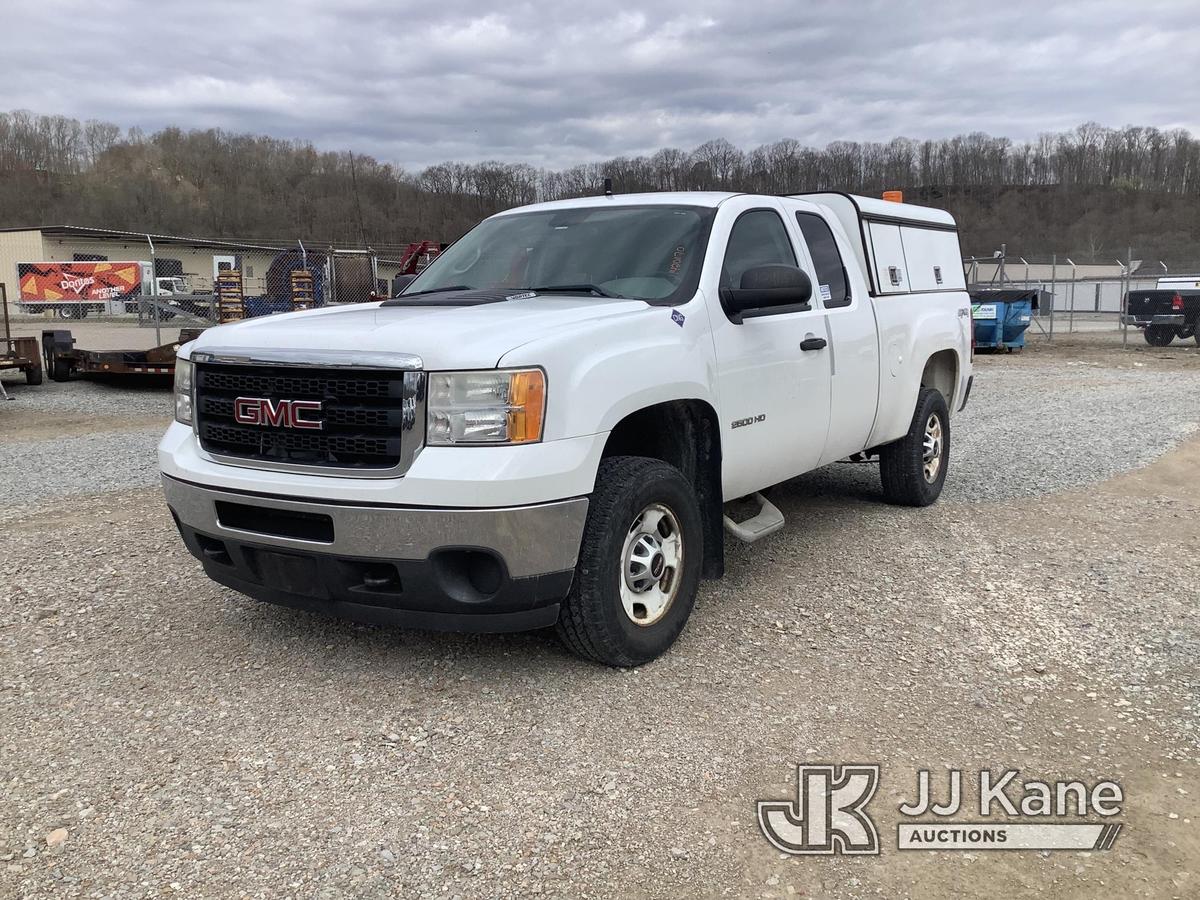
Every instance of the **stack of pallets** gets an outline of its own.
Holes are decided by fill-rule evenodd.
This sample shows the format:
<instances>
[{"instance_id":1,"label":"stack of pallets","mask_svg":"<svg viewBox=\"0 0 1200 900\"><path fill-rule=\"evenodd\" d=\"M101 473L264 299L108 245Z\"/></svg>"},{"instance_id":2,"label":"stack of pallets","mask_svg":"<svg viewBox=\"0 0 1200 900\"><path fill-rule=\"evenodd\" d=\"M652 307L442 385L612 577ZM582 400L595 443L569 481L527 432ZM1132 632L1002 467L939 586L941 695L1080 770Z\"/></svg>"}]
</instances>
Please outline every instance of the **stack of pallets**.
<instances>
[{"instance_id":1,"label":"stack of pallets","mask_svg":"<svg viewBox=\"0 0 1200 900\"><path fill-rule=\"evenodd\" d=\"M313 278L312 273L304 269L298 269L291 272L290 280L291 292L291 301L293 311L312 309L315 304Z\"/></svg>"},{"instance_id":2,"label":"stack of pallets","mask_svg":"<svg viewBox=\"0 0 1200 900\"><path fill-rule=\"evenodd\" d=\"M216 279L216 290L218 302L218 320L221 324L246 319L245 301L243 292L241 272L237 270L227 270L221 272Z\"/></svg>"}]
</instances>

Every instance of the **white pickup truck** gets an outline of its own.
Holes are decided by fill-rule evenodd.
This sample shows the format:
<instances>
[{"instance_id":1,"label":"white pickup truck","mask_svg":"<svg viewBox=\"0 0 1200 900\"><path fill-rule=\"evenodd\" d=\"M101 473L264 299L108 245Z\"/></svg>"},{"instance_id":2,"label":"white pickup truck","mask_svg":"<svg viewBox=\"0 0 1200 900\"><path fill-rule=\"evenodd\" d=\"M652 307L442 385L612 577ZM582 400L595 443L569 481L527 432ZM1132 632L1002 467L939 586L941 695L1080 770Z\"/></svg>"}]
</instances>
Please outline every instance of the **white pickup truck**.
<instances>
[{"instance_id":1,"label":"white pickup truck","mask_svg":"<svg viewBox=\"0 0 1200 900\"><path fill-rule=\"evenodd\" d=\"M951 412L965 406L972 383L971 319L954 220L943 211L835 193L777 197L726 193L661 193L594 197L526 206L490 217L449 248L395 299L260 318L209 330L181 349L176 372L176 415L158 450L166 498L184 541L212 579L257 599L364 620L438 629L503 631L553 627L572 651L609 665L630 666L652 660L673 644L691 613L700 580L723 574L725 534L752 541L784 525L761 490L837 460L878 456L885 500L919 507L936 501L947 473ZM748 520L733 521L725 504L748 496L757 503Z\"/></svg>"}]
</instances>

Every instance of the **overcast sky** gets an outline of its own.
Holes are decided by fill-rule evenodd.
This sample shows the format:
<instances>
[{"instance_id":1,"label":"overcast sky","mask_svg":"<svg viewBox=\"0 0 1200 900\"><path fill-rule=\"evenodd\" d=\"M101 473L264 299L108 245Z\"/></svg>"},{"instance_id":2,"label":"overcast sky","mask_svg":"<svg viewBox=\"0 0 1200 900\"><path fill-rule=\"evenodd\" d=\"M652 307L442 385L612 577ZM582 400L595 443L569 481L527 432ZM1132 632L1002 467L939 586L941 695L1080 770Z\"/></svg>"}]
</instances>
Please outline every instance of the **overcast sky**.
<instances>
[{"instance_id":1,"label":"overcast sky","mask_svg":"<svg viewBox=\"0 0 1200 900\"><path fill-rule=\"evenodd\" d=\"M563 0L547 3L424 0L417 2L242 0L235 2L0 0L0 109L20 108L143 127L223 128L311 140L322 149L352 149L413 169L438 161L496 159L555 167L674 146L689 149L712 137L725 137L746 149L789 136L818 147L835 140L944 137L976 130L1023 140L1092 120L1115 126L1133 124L1200 131L1200 4L1197 0L1096 2L846 2L661 0L643 4Z\"/></svg>"}]
</instances>

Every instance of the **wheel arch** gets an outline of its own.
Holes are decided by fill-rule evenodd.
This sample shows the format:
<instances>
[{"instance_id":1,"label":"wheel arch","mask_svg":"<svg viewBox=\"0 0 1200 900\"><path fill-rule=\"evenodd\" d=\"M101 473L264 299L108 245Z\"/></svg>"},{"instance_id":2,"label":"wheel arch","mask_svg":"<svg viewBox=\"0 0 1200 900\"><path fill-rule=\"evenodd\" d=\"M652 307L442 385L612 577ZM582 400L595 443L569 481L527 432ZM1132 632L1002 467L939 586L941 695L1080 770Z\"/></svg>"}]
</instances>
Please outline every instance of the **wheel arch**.
<instances>
[{"instance_id":1,"label":"wheel arch","mask_svg":"<svg viewBox=\"0 0 1200 900\"><path fill-rule=\"evenodd\" d=\"M948 408L952 410L956 408L956 397L960 366L958 354L954 349L943 349L931 354L923 367L919 388L929 387L938 390L945 398Z\"/></svg>"},{"instance_id":2,"label":"wheel arch","mask_svg":"<svg viewBox=\"0 0 1200 900\"><path fill-rule=\"evenodd\" d=\"M722 463L719 422L716 411L705 399L678 399L651 404L629 413L619 420L609 434L601 458L616 456L643 456L661 460L675 466L695 488L701 512L704 540L703 578L720 578L724 571L724 534L722 512L721 467Z\"/></svg>"}]
</instances>

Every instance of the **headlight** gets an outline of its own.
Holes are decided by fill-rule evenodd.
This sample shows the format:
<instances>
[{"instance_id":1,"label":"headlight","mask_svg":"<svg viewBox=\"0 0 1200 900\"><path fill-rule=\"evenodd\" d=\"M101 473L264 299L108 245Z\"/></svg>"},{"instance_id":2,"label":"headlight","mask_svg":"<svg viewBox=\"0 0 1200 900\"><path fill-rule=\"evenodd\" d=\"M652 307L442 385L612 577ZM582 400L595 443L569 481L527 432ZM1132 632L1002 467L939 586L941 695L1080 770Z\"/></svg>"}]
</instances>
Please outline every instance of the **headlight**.
<instances>
[{"instance_id":1,"label":"headlight","mask_svg":"<svg viewBox=\"0 0 1200 900\"><path fill-rule=\"evenodd\" d=\"M545 398L545 375L540 369L434 373L429 376L427 439L428 445L446 445L484 443L523 443L540 441L542 433Z\"/></svg>"},{"instance_id":2,"label":"headlight","mask_svg":"<svg viewBox=\"0 0 1200 900\"><path fill-rule=\"evenodd\" d=\"M192 397L193 379L193 363L189 360L177 358L175 363L174 386L175 408L175 420L183 424L191 425L193 420L193 401Z\"/></svg>"}]
</instances>

